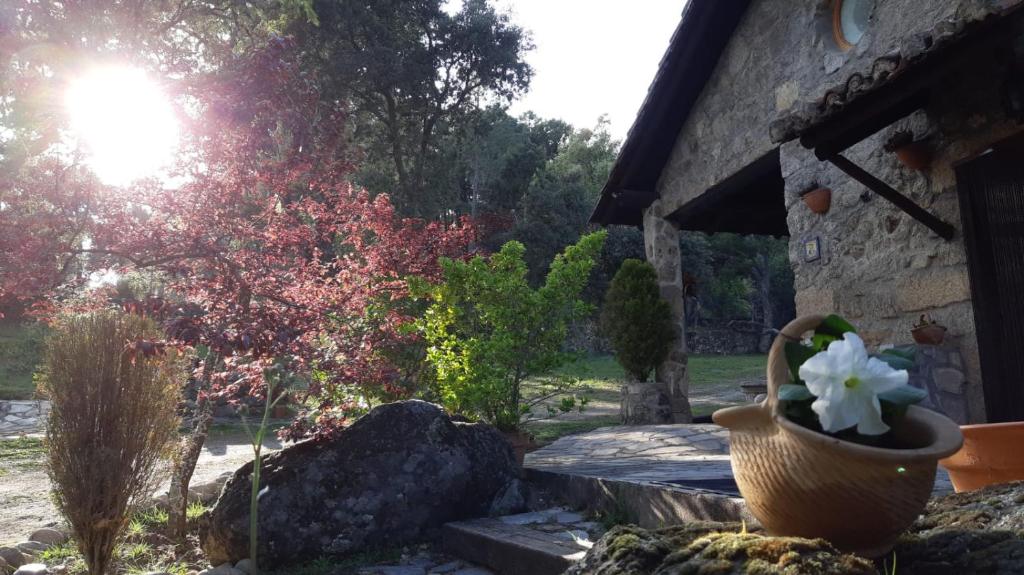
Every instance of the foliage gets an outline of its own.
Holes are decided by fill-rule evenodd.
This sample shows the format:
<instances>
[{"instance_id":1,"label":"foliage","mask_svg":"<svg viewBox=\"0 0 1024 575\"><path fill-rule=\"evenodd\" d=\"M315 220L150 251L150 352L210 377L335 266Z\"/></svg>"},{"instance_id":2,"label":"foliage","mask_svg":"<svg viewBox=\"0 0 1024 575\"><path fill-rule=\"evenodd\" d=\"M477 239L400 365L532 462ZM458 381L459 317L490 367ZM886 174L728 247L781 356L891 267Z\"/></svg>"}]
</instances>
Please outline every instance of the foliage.
<instances>
[{"instance_id":1,"label":"foliage","mask_svg":"<svg viewBox=\"0 0 1024 575\"><path fill-rule=\"evenodd\" d=\"M18 400L31 399L35 393L35 385L33 381L33 375L41 359L43 343L46 331L45 326L39 323L21 323L5 322L0 324L0 399L11 399Z\"/></svg>"},{"instance_id":2,"label":"foliage","mask_svg":"<svg viewBox=\"0 0 1024 575\"><path fill-rule=\"evenodd\" d=\"M807 387L806 382L801 379L799 369L807 360L824 351L834 342L840 341L846 333L856 333L856 328L842 317L833 314L827 317L814 331L810 338L803 342L785 342L784 351L792 381L780 386L778 395L787 418L809 429L823 432L818 416L811 407L817 398ZM882 420L891 426L893 421L903 416L908 405L919 402L927 396L926 391L905 384L898 389L878 395L882 413ZM898 371L913 368L914 351L908 348L890 348L873 355ZM845 440L874 446L892 446L894 439L890 433L874 436L857 433L856 428L852 427L834 434Z\"/></svg>"},{"instance_id":3,"label":"foliage","mask_svg":"<svg viewBox=\"0 0 1024 575\"><path fill-rule=\"evenodd\" d=\"M528 284L523 244L507 242L499 252L487 258L477 256L468 261L443 260L442 283L421 286L421 293L431 303L419 324L429 346L427 358L435 370L439 396L443 404L452 411L485 420L504 430L518 429L524 409L520 404L525 400L527 405L541 401L542 397L523 398L522 383L528 377L548 372L568 361L571 356L562 350L569 322L589 310L579 297L605 239L603 231L585 236L554 259L543 286L535 289ZM557 382L547 395L567 391L567 385Z\"/></svg>"},{"instance_id":4,"label":"foliage","mask_svg":"<svg viewBox=\"0 0 1024 575\"><path fill-rule=\"evenodd\" d=\"M158 339L162 336L150 320L116 312L104 312L61 318L47 344L43 383L52 406L47 426L49 465L57 507L67 520L91 574L104 574L134 508L152 492L156 464L166 455L176 435L179 422L176 411L185 371L181 356L174 351L150 355L124 342Z\"/></svg>"},{"instance_id":5,"label":"foliage","mask_svg":"<svg viewBox=\"0 0 1024 575\"><path fill-rule=\"evenodd\" d=\"M389 190L405 214L436 218L452 205L451 199L438 194L453 188L442 184L451 177L443 172L451 167L444 155L453 148L438 143L460 130L481 100L507 102L525 90L533 73L523 56L531 47L527 34L485 0L466 0L455 13L448 12L441 0L359 2L355 0L316 1L316 24L296 20L288 32L296 37L308 66L318 71L325 101L351 101L354 107L353 128L364 156L358 180L373 190Z\"/></svg>"},{"instance_id":6,"label":"foliage","mask_svg":"<svg viewBox=\"0 0 1024 575\"><path fill-rule=\"evenodd\" d=\"M795 316L793 277L788 258L788 239L720 233L712 235L685 231L680 234L680 247L683 271L695 280L702 318L719 321L741 319L760 321L767 327L780 328Z\"/></svg>"},{"instance_id":7,"label":"foliage","mask_svg":"<svg viewBox=\"0 0 1024 575\"><path fill-rule=\"evenodd\" d=\"M575 242L587 228L590 211L595 204L616 156L617 143L611 139L606 118L602 118L594 129L572 130L560 147L557 154L534 174L522 198L513 237L527 246L526 259L532 285L540 285L548 271L547 266L565 245Z\"/></svg>"},{"instance_id":8,"label":"foliage","mask_svg":"<svg viewBox=\"0 0 1024 575\"><path fill-rule=\"evenodd\" d=\"M651 373L668 355L671 343L677 337L672 321L671 307L661 296L656 272L651 264L635 259L626 259L613 279L607 293L601 315L601 331L610 339L616 358L630 376L639 381L646 381Z\"/></svg>"},{"instance_id":9,"label":"foliage","mask_svg":"<svg viewBox=\"0 0 1024 575\"><path fill-rule=\"evenodd\" d=\"M277 39L223 64L216 74L189 77L181 89L190 95L192 112L186 126L184 147L193 152L182 156L176 170L183 183L171 192L155 181L137 183L130 192L85 179L80 187L53 185L54 174L28 168L16 174L0 218L6 257L45 264L6 268L0 280L12 298L45 303L61 302L64 291L80 288L83 269L143 270L161 277L167 296L123 303L163 321L173 342L202 347L220 359L210 377L216 393L262 397L264 366L276 361L307 380L316 411L297 423L293 435L331 431L338 423L335 389L342 386L386 389L400 387L400 371L388 352L406 346L415 335L405 329L415 312L399 305L406 297L405 276L437 277L437 256L461 257L474 235L471 225L445 224L400 218L386 195L374 197L348 183L351 167L343 158L344 114L323 104L312 79L303 73L290 42ZM96 293L102 305L118 293ZM37 209L40 198L48 198L46 209ZM324 377L309 377L314 368Z\"/></svg>"}]
</instances>

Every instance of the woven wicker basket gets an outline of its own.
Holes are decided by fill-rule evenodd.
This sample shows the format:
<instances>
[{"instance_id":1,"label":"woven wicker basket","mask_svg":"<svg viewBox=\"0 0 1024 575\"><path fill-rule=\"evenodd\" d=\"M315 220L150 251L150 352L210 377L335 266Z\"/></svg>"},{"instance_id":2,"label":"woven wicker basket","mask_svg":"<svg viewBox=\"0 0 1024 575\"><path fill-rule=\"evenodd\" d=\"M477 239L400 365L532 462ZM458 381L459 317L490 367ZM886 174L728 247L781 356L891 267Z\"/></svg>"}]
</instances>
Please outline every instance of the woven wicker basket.
<instances>
[{"instance_id":1,"label":"woven wicker basket","mask_svg":"<svg viewBox=\"0 0 1024 575\"><path fill-rule=\"evenodd\" d=\"M783 417L777 398L779 386L790 380L783 347L786 341L799 341L803 334L819 326L823 316L804 316L789 323L775 341L768 356L768 398L760 404L728 408L713 413L714 422L730 430L731 461L735 479L750 510L770 534L827 539L839 549L872 558L888 553L898 535L916 519L929 499L935 480L937 461L956 452L964 441L957 425L943 415L912 405L893 431L902 444L917 447L908 449L885 449L851 443L799 426Z\"/></svg>"}]
</instances>

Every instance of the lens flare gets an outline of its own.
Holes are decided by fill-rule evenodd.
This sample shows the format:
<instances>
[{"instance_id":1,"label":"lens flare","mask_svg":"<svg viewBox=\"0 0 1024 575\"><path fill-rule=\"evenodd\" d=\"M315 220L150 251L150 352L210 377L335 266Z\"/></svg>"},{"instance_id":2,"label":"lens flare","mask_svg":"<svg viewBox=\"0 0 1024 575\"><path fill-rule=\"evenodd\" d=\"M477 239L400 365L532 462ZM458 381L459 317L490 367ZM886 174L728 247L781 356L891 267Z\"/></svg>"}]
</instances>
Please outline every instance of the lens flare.
<instances>
[{"instance_id":1,"label":"lens flare","mask_svg":"<svg viewBox=\"0 0 1024 575\"><path fill-rule=\"evenodd\" d=\"M174 157L179 137L178 121L171 102L160 86L141 70L129 67L112 66L92 69L70 83L65 96L65 104L73 134L86 151L89 164L101 180L112 185L126 185L137 179L158 175L160 170L170 164Z\"/></svg>"}]
</instances>

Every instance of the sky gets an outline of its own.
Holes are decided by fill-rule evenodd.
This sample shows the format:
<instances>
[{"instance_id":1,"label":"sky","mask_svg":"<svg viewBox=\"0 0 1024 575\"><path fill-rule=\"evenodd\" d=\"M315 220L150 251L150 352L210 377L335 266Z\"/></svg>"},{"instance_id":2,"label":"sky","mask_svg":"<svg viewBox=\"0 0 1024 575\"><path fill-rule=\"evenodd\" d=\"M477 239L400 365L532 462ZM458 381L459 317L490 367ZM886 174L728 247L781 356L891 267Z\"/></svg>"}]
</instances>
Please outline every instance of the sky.
<instances>
[{"instance_id":1,"label":"sky","mask_svg":"<svg viewBox=\"0 0 1024 575\"><path fill-rule=\"evenodd\" d=\"M601 114L607 114L613 138L624 139L641 105L687 0L496 0L496 6L510 13L515 22L531 32L536 48L526 56L535 71L529 92L510 108L514 116L530 110L545 118L559 118L578 127L593 127ZM449 5L462 3L457 0L450 0Z\"/></svg>"},{"instance_id":2,"label":"sky","mask_svg":"<svg viewBox=\"0 0 1024 575\"><path fill-rule=\"evenodd\" d=\"M685 5L685 0L500 0L496 3L510 12L514 21L531 31L536 48L526 58L535 70L529 93L510 108L514 115L530 110L545 118L560 118L578 127L593 127L600 115L607 113L613 138L624 139L642 103Z\"/></svg>"}]
</instances>

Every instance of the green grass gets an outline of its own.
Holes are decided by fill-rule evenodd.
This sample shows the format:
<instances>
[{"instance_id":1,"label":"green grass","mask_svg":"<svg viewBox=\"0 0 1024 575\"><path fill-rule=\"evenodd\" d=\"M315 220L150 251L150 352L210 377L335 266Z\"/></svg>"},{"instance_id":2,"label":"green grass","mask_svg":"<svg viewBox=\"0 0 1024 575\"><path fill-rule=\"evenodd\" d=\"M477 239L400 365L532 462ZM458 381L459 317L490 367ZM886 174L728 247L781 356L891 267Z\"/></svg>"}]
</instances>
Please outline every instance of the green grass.
<instances>
[{"instance_id":1,"label":"green grass","mask_svg":"<svg viewBox=\"0 0 1024 575\"><path fill-rule=\"evenodd\" d=\"M45 333L39 325L25 325L0 322L0 400L32 399L36 389L33 380L33 375L41 358L42 342Z\"/></svg>"},{"instance_id":2,"label":"green grass","mask_svg":"<svg viewBox=\"0 0 1024 575\"><path fill-rule=\"evenodd\" d=\"M0 439L0 477L13 473L18 473L35 470L42 468L46 455L43 439L33 438Z\"/></svg>"},{"instance_id":3,"label":"green grass","mask_svg":"<svg viewBox=\"0 0 1024 575\"><path fill-rule=\"evenodd\" d=\"M548 420L528 423L526 427L537 443L542 445L550 443L563 436L588 432L603 427L619 425L620 421L618 416L600 416L583 419L556 421Z\"/></svg>"},{"instance_id":4,"label":"green grass","mask_svg":"<svg viewBox=\"0 0 1024 575\"><path fill-rule=\"evenodd\" d=\"M764 376L766 367L767 355L743 355L731 356L709 355L694 355L689 357L690 381L691 392L714 387L730 385L738 386L740 382ZM625 372L612 356L599 356L582 359L557 371L561 375L579 378L582 384L591 388L591 400L615 402L619 402L620 388L625 378Z\"/></svg>"},{"instance_id":5,"label":"green grass","mask_svg":"<svg viewBox=\"0 0 1024 575\"><path fill-rule=\"evenodd\" d=\"M689 357L691 395L710 394L719 390L735 391L741 382L764 377L767 355L722 356L718 355L694 355ZM596 356L582 359L557 371L557 375L578 379L585 389L591 405L618 405L621 395L621 387L626 378L624 371L612 356ZM564 435L587 432L600 427L619 424L618 417L610 415L600 415L581 419L533 422L527 424L527 429L533 434L536 441L541 444L549 443ZM693 416L706 416L728 404L703 402L693 406ZM525 386L528 393L539 388L536 382L527 382Z\"/></svg>"}]
</instances>

